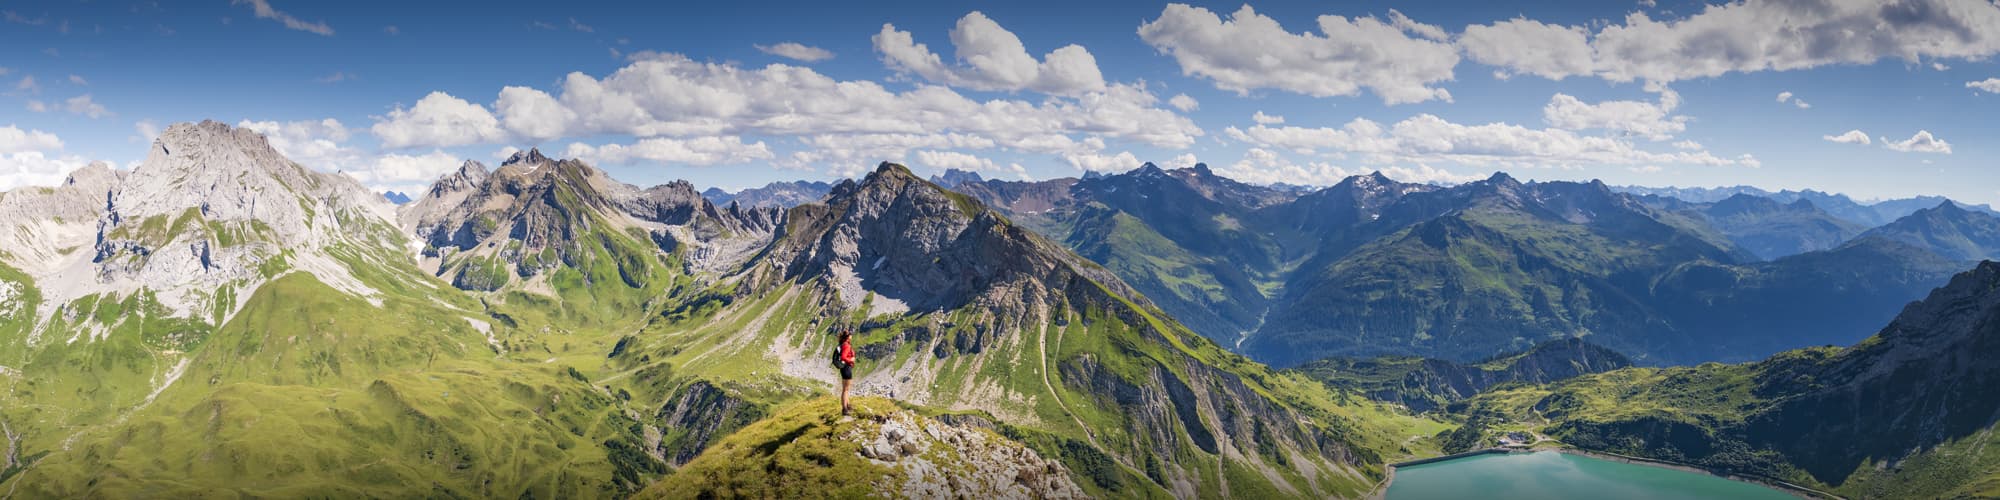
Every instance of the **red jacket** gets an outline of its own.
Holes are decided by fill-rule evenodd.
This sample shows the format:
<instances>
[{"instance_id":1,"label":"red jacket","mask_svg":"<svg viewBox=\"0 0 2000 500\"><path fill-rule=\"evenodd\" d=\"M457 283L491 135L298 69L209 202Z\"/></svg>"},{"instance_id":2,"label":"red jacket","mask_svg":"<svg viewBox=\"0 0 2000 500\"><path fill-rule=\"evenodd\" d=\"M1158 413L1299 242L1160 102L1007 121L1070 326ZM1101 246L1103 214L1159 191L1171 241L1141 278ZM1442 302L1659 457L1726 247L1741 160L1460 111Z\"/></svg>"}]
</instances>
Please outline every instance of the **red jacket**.
<instances>
[{"instance_id":1,"label":"red jacket","mask_svg":"<svg viewBox=\"0 0 2000 500\"><path fill-rule=\"evenodd\" d=\"M849 341L842 341L840 347L840 360L847 365L854 365L856 358L855 352L853 349Z\"/></svg>"}]
</instances>

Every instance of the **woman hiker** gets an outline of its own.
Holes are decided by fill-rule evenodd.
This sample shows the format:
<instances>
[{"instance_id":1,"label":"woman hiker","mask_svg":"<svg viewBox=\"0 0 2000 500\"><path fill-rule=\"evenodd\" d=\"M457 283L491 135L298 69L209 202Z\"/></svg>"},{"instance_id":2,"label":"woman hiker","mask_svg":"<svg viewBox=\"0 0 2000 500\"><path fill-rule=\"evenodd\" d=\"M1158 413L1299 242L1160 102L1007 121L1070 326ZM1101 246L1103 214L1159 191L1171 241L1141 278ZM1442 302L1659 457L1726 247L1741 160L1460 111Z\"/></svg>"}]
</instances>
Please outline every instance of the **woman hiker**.
<instances>
[{"instance_id":1,"label":"woman hiker","mask_svg":"<svg viewBox=\"0 0 2000 500\"><path fill-rule=\"evenodd\" d=\"M853 348L850 342L851 338L851 331L844 329L838 335L839 344L835 354L835 364L841 374L841 406L843 415L848 415L851 409L848 398L856 356Z\"/></svg>"}]
</instances>

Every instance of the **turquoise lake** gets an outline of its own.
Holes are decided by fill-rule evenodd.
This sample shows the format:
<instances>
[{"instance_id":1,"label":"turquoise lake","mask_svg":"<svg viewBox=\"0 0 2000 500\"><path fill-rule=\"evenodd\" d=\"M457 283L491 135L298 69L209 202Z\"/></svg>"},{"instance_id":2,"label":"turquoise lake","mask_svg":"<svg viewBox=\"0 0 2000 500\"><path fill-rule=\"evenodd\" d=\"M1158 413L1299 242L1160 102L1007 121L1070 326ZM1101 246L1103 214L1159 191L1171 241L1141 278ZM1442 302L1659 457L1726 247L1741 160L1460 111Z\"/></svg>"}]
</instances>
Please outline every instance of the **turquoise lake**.
<instances>
[{"instance_id":1,"label":"turquoise lake","mask_svg":"<svg viewBox=\"0 0 2000 500\"><path fill-rule=\"evenodd\" d=\"M1610 499L1633 500L1699 499L1761 499L1782 500L1795 498L1787 493L1760 485L1730 480L1706 474L1617 462L1547 451L1530 453L1491 454L1422 465L1398 468L1393 482L1385 494L1388 500L1471 499Z\"/></svg>"}]
</instances>

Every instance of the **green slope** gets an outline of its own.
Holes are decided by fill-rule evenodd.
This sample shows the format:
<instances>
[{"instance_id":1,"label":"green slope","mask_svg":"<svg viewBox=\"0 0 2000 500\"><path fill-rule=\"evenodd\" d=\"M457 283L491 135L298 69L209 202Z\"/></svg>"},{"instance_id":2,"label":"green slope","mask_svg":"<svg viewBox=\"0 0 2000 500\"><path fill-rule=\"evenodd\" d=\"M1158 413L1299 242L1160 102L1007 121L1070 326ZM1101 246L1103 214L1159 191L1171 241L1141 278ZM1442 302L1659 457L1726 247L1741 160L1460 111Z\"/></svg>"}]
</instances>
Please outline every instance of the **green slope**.
<instances>
[{"instance_id":1,"label":"green slope","mask_svg":"<svg viewBox=\"0 0 2000 500\"><path fill-rule=\"evenodd\" d=\"M1994 418L2000 403L1989 388L2000 379L1990 361L2000 343L2000 265L1988 261L1913 305L1877 335L1849 348L1826 347L1787 352L1756 363L1659 369L1637 368L1585 376L1553 384L1496 390L1473 399L1467 413L1501 415L1542 426L1545 432L1573 446L1678 461L1719 469L1767 476L1859 498L1990 496L2000 491L2000 454L1992 451Z\"/></svg>"}]
</instances>

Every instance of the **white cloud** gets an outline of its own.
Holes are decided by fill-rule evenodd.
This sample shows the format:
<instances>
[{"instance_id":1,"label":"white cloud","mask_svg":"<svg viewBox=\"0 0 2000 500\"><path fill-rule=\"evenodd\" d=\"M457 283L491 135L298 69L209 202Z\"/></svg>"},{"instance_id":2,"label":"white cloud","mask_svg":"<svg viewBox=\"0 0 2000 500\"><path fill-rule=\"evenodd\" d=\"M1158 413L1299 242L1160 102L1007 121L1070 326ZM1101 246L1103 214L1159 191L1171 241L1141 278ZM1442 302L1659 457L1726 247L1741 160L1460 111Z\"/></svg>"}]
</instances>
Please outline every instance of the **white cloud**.
<instances>
[{"instance_id":1,"label":"white cloud","mask_svg":"<svg viewBox=\"0 0 2000 500\"><path fill-rule=\"evenodd\" d=\"M1901 141L1893 141L1885 137L1880 139L1884 147L1899 152L1913 152L1951 154L1952 150L1950 144L1943 140L1935 137L1926 130L1921 130L1909 139Z\"/></svg>"},{"instance_id":2,"label":"white cloud","mask_svg":"<svg viewBox=\"0 0 2000 500\"><path fill-rule=\"evenodd\" d=\"M983 158L961 152L924 150L917 152L917 164L939 170L953 169L1012 174L1023 179L1032 179L1025 168L1017 163L1000 165L987 158Z\"/></svg>"},{"instance_id":3,"label":"white cloud","mask_svg":"<svg viewBox=\"0 0 2000 500\"><path fill-rule=\"evenodd\" d=\"M1017 36L980 12L975 11L962 16L950 33L958 64L948 64L925 44L915 43L912 33L898 30L891 24L884 24L879 33L872 38L875 47L889 68L903 74L913 74L934 83L978 90L1005 91L1030 90L1059 95L1074 95L1105 90L1106 85L1093 55L1079 45L1067 45L1049 53L1039 62L1030 54Z\"/></svg>"},{"instance_id":4,"label":"white cloud","mask_svg":"<svg viewBox=\"0 0 2000 500\"><path fill-rule=\"evenodd\" d=\"M1968 82L1964 85L1968 88L1984 91L1990 93L2000 93L2000 78L1991 78L1981 81Z\"/></svg>"},{"instance_id":5,"label":"white cloud","mask_svg":"<svg viewBox=\"0 0 2000 500\"><path fill-rule=\"evenodd\" d=\"M64 100L60 109L76 114L95 119L116 115L98 103L94 102L91 94L84 94Z\"/></svg>"},{"instance_id":6,"label":"white cloud","mask_svg":"<svg viewBox=\"0 0 2000 500\"><path fill-rule=\"evenodd\" d=\"M25 103L26 109L32 112L39 113L46 112L50 109L47 103L39 100L30 100Z\"/></svg>"},{"instance_id":7,"label":"white cloud","mask_svg":"<svg viewBox=\"0 0 2000 500\"><path fill-rule=\"evenodd\" d=\"M22 79L18 81L15 87L17 91L29 93L39 93L41 89L33 75L24 75Z\"/></svg>"},{"instance_id":8,"label":"white cloud","mask_svg":"<svg viewBox=\"0 0 2000 500\"><path fill-rule=\"evenodd\" d=\"M570 27L575 31L587 33L594 33L594 27L579 22L576 18L572 17L568 19Z\"/></svg>"},{"instance_id":9,"label":"white cloud","mask_svg":"<svg viewBox=\"0 0 2000 500\"><path fill-rule=\"evenodd\" d=\"M1808 109L1812 106L1802 99L1795 98L1793 93L1789 91L1783 91L1777 95L1777 102L1784 103L1789 102L1797 107L1801 109Z\"/></svg>"},{"instance_id":10,"label":"white cloud","mask_svg":"<svg viewBox=\"0 0 2000 500\"><path fill-rule=\"evenodd\" d=\"M921 85L904 92L893 92L872 81L839 81L804 67L779 64L747 69L733 64L698 62L677 54L646 53L636 56L632 63L600 79L576 72L566 76L556 96L526 88L507 89L491 109L441 93L430 94L411 108L394 110L371 127L385 147L440 146L501 142L518 137L578 137L613 133L638 137L798 136L817 149L797 152L777 164L789 167L825 166L843 171L863 169L914 149L997 148L1054 155L1092 153L1105 149L1106 141L1126 141L1173 149L1187 148L1204 132L1188 119L1166 108L1143 84L1111 84L1101 92L1031 101L1007 99L976 101L940 85Z\"/></svg>"},{"instance_id":11,"label":"white cloud","mask_svg":"<svg viewBox=\"0 0 2000 500\"><path fill-rule=\"evenodd\" d=\"M29 151L0 154L0 191L6 191L25 186L53 186L61 184L67 177L69 173L88 164L84 159L74 156L52 156L39 151Z\"/></svg>"},{"instance_id":12,"label":"white cloud","mask_svg":"<svg viewBox=\"0 0 2000 500\"><path fill-rule=\"evenodd\" d=\"M393 190L405 192L419 191L442 176L454 171L463 164L463 160L444 152L434 150L428 153L417 155L392 153L379 156L357 169L343 170L349 176L378 190Z\"/></svg>"},{"instance_id":13,"label":"white cloud","mask_svg":"<svg viewBox=\"0 0 2000 500\"><path fill-rule=\"evenodd\" d=\"M343 171L363 169L370 163L363 153L344 144L352 137L350 132L339 120L328 118L315 121L311 120L286 122L241 120L236 126L263 134L274 149L294 161L306 166L327 171Z\"/></svg>"},{"instance_id":14,"label":"white cloud","mask_svg":"<svg viewBox=\"0 0 2000 500\"><path fill-rule=\"evenodd\" d=\"M1662 172L1663 168L1656 165L1648 165L1644 166L1630 167L1627 170L1635 173L1650 174Z\"/></svg>"},{"instance_id":15,"label":"white cloud","mask_svg":"<svg viewBox=\"0 0 2000 500\"><path fill-rule=\"evenodd\" d=\"M333 29L323 22L307 22L272 7L267 0L232 0L232 5L252 5L256 18L277 20L289 29L308 32L324 36L331 36L335 33Z\"/></svg>"},{"instance_id":16,"label":"white cloud","mask_svg":"<svg viewBox=\"0 0 2000 500\"><path fill-rule=\"evenodd\" d=\"M1923 59L1950 58L1980 59L2000 53L2000 7L1989 0L1937 0L1888 3L1873 1L1805 2L1781 0L1746 0L1706 6L1686 18L1655 20L1643 12L1629 13L1621 23L1607 23L1590 28L1557 25L1522 19L1468 27L1459 42L1472 60L1508 71L1558 79L1569 76L1592 76L1615 82L1647 81L1661 83L1718 76L1734 72L1787 71L1842 64L1867 64L1894 57L1915 63Z\"/></svg>"},{"instance_id":17,"label":"white cloud","mask_svg":"<svg viewBox=\"0 0 2000 500\"><path fill-rule=\"evenodd\" d=\"M1199 109L1199 102L1195 99L1183 93L1174 96L1168 100L1169 105L1183 112L1189 112Z\"/></svg>"},{"instance_id":18,"label":"white cloud","mask_svg":"<svg viewBox=\"0 0 2000 500\"><path fill-rule=\"evenodd\" d=\"M1217 173L1240 181L1257 184L1333 185L1348 177L1367 174L1370 170L1345 168L1324 162L1295 163L1282 153L1261 148L1250 148L1238 162L1217 169ZM1375 169L1392 178L1404 182L1453 184L1476 181L1484 177L1477 175L1463 175L1419 163L1413 167L1397 166Z\"/></svg>"},{"instance_id":19,"label":"white cloud","mask_svg":"<svg viewBox=\"0 0 2000 500\"><path fill-rule=\"evenodd\" d=\"M1950 66L1940 62L1934 62L1930 65L1933 69L1940 72L1949 70Z\"/></svg>"},{"instance_id":20,"label":"white cloud","mask_svg":"<svg viewBox=\"0 0 2000 500\"><path fill-rule=\"evenodd\" d=\"M1678 149L1692 151L1697 151L1705 149L1705 146L1693 140L1682 140L1671 144Z\"/></svg>"},{"instance_id":21,"label":"white cloud","mask_svg":"<svg viewBox=\"0 0 2000 500\"><path fill-rule=\"evenodd\" d=\"M1582 28L1553 25L1523 18L1517 18L1488 25L1468 25L1460 36L1458 44L1473 61L1503 68L1495 74L1502 79L1518 74L1530 74L1554 80L1560 80L1569 76L1590 74L1593 63L1593 51L1589 43L1588 32Z\"/></svg>"},{"instance_id":22,"label":"white cloud","mask_svg":"<svg viewBox=\"0 0 2000 500\"><path fill-rule=\"evenodd\" d=\"M68 173L87 164L84 159L71 155L62 155L58 152L64 147L63 141L54 134L38 130L25 130L13 125L0 127L0 192L24 186L51 186L59 184L67 177Z\"/></svg>"},{"instance_id":23,"label":"white cloud","mask_svg":"<svg viewBox=\"0 0 2000 500\"><path fill-rule=\"evenodd\" d=\"M775 156L764 142L746 143L738 137L703 137L685 140L666 138L650 138L640 140L630 145L612 144L593 146L582 143L571 143L564 155L594 163L607 164L629 164L641 161L700 166L744 163L755 160L769 159Z\"/></svg>"},{"instance_id":24,"label":"white cloud","mask_svg":"<svg viewBox=\"0 0 2000 500\"><path fill-rule=\"evenodd\" d=\"M756 49L767 54L775 55L808 63L821 61L833 58L835 53L818 47L809 46L794 42L785 42L773 45L754 44Z\"/></svg>"},{"instance_id":25,"label":"white cloud","mask_svg":"<svg viewBox=\"0 0 2000 500\"><path fill-rule=\"evenodd\" d=\"M1185 153L1160 163L1157 165L1166 169L1178 169L1191 168L1199 162L1194 154L1190 153Z\"/></svg>"},{"instance_id":26,"label":"white cloud","mask_svg":"<svg viewBox=\"0 0 2000 500\"><path fill-rule=\"evenodd\" d=\"M354 76L340 71L338 71L323 77L314 78L314 81L320 83L337 83L354 79Z\"/></svg>"},{"instance_id":27,"label":"white cloud","mask_svg":"<svg viewBox=\"0 0 2000 500\"><path fill-rule=\"evenodd\" d=\"M0 127L0 153L16 153L34 151L55 151L60 150L64 147L64 143L57 135L39 130L24 130L14 125Z\"/></svg>"},{"instance_id":28,"label":"white cloud","mask_svg":"<svg viewBox=\"0 0 2000 500\"><path fill-rule=\"evenodd\" d=\"M1822 136L1823 140L1839 143L1868 145L1871 144L1871 139L1867 134L1857 129L1853 130L1837 135L1826 135Z\"/></svg>"},{"instance_id":29,"label":"white cloud","mask_svg":"<svg viewBox=\"0 0 2000 500\"><path fill-rule=\"evenodd\" d=\"M158 137L161 131L161 127L155 122L150 120L141 120L134 123L134 130L135 134L131 139L135 142L151 143Z\"/></svg>"},{"instance_id":30,"label":"white cloud","mask_svg":"<svg viewBox=\"0 0 2000 500\"><path fill-rule=\"evenodd\" d=\"M72 74L68 76L68 81L74 85L83 86L87 86L89 85L88 81L79 75Z\"/></svg>"},{"instance_id":31,"label":"white cloud","mask_svg":"<svg viewBox=\"0 0 2000 500\"><path fill-rule=\"evenodd\" d=\"M412 146L454 146L479 143L501 142L507 138L496 118L483 107L452 96L443 92L431 92L409 109L398 107L370 128L386 148L400 148Z\"/></svg>"},{"instance_id":32,"label":"white cloud","mask_svg":"<svg viewBox=\"0 0 2000 500\"><path fill-rule=\"evenodd\" d=\"M1687 116L1669 116L1670 107L1664 102L1660 104L1639 101L1623 100L1606 101L1595 104L1585 103L1575 97L1559 93L1554 95L1544 109L1544 120L1553 127L1571 130L1603 129L1625 133L1653 140L1665 140L1686 130Z\"/></svg>"},{"instance_id":33,"label":"white cloud","mask_svg":"<svg viewBox=\"0 0 2000 500\"><path fill-rule=\"evenodd\" d=\"M1268 115L1260 111L1256 111L1252 117L1254 122L1261 125L1268 125L1283 124L1285 121L1285 117L1278 115Z\"/></svg>"},{"instance_id":34,"label":"white cloud","mask_svg":"<svg viewBox=\"0 0 2000 500\"><path fill-rule=\"evenodd\" d=\"M1441 163L1481 166L1542 167L1575 167L1610 164L1670 164L1759 166L1755 158L1745 154L1734 159L1723 158L1706 151L1655 152L1641 149L1623 138L1587 136L1563 129L1533 129L1505 123L1462 125L1428 114L1419 114L1388 127L1360 117L1339 128L1271 127L1260 125L1247 129L1227 128L1226 136L1263 148L1307 154L1357 155L1368 164Z\"/></svg>"},{"instance_id":35,"label":"white cloud","mask_svg":"<svg viewBox=\"0 0 2000 500\"><path fill-rule=\"evenodd\" d=\"M1115 155L1106 155L1094 153L1070 154L1063 155L1063 159L1072 166L1082 171L1093 171L1103 173L1116 173L1128 171L1139 167L1143 163L1134 155L1128 151L1119 153Z\"/></svg>"},{"instance_id":36,"label":"white cloud","mask_svg":"<svg viewBox=\"0 0 2000 500\"><path fill-rule=\"evenodd\" d=\"M1158 18L1143 25L1137 31L1142 40L1176 60L1185 75L1208 78L1220 89L1246 94L1255 89L1270 88L1316 97L1357 95L1365 87L1390 105L1434 100L1451 101L1450 92L1432 85L1453 79L1453 69L1459 61L1458 50L1448 43L1425 38L1441 34L1442 29L1413 22L1397 13L1392 15L1393 25L1372 17L1351 19L1327 14L1316 19L1320 33L1291 33L1275 20L1260 14L1246 4L1225 20L1207 9L1180 4L1168 4Z\"/></svg>"},{"instance_id":37,"label":"white cloud","mask_svg":"<svg viewBox=\"0 0 2000 500\"><path fill-rule=\"evenodd\" d=\"M546 92L526 87L507 86L502 89L494 105L494 109L505 129L518 137L539 141L561 137L575 119L574 114Z\"/></svg>"}]
</instances>

